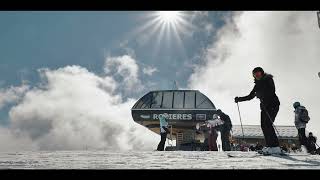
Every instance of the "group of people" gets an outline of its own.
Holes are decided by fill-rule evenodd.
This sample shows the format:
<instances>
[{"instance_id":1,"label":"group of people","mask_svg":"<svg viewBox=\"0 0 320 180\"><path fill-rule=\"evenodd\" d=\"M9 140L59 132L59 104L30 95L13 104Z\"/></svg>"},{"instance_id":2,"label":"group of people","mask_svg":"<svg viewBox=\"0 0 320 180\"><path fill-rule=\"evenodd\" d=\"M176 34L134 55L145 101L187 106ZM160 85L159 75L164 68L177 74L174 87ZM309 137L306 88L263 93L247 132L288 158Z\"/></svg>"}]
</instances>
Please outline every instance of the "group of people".
<instances>
[{"instance_id":1,"label":"group of people","mask_svg":"<svg viewBox=\"0 0 320 180\"><path fill-rule=\"evenodd\" d=\"M223 124L215 126L211 126L209 122L207 128L205 131L208 136L207 137L204 143L204 144L208 144L208 148L204 148L205 150L214 151L218 151L219 148L216 142L218 135L217 131L220 131L221 136L222 148L223 151L229 151L231 150L230 141L230 132L232 128L232 125L230 117L219 109L216 112L217 118L223 122ZM168 115L169 114L166 113L159 115L160 127L160 133L161 139L158 145L157 150L160 151L164 151L165 144L167 136L170 132L168 128L168 123L167 118L168 120Z\"/></svg>"},{"instance_id":2,"label":"group of people","mask_svg":"<svg viewBox=\"0 0 320 180\"><path fill-rule=\"evenodd\" d=\"M262 148L262 152L266 154L278 154L283 152L280 146L279 141L274 129L273 124L278 113L280 104L279 98L276 94L275 86L272 74L265 73L261 67L257 67L253 69L252 74L254 78L254 86L252 90L249 95L241 97L235 97L235 103L251 100L256 97L260 100L261 118L261 129L262 129L266 146ZM298 132L300 145L305 147L309 153L314 154L317 152L316 143L316 138L310 133L308 139L305 134L306 125L310 119L308 112L305 107L298 102L293 103L295 118L294 122ZM217 138L216 129L217 129L221 132L222 144L222 148L224 151L228 151L231 149L229 139L230 131L232 127L231 121L228 115L227 115L220 110L218 110L217 113L220 118L225 122L222 126L210 130L209 134L209 138L213 138L213 140ZM160 118L161 137L161 141L159 144L158 149L162 150L164 145L163 138L165 138L167 131L162 125L161 122L162 120ZM213 149L213 151L217 149L216 145L209 143L209 150Z\"/></svg>"},{"instance_id":3,"label":"group of people","mask_svg":"<svg viewBox=\"0 0 320 180\"><path fill-rule=\"evenodd\" d=\"M205 130L205 134L206 132L208 136L209 137L205 138L204 144L208 144L208 148L204 148L207 150L212 151L217 151L220 149L218 145L217 146L218 130L220 133L222 146L222 150L225 151L229 151L231 150L230 139L230 132L232 128L232 125L230 117L219 109L215 112L217 113L214 116L214 120L218 120L218 119L223 122L222 123L217 125L209 123L208 121L207 129Z\"/></svg>"},{"instance_id":4,"label":"group of people","mask_svg":"<svg viewBox=\"0 0 320 180\"><path fill-rule=\"evenodd\" d=\"M316 143L317 139L318 138L314 137L312 132L310 132L308 138L307 138L305 133L306 125L310 119L309 115L308 117L308 112L305 107L300 104L299 102L295 102L293 105L295 114L295 122L294 120L295 125L298 130L298 135L300 144L306 148L308 153L315 154L317 153Z\"/></svg>"},{"instance_id":5,"label":"group of people","mask_svg":"<svg viewBox=\"0 0 320 180\"><path fill-rule=\"evenodd\" d=\"M312 132L309 132L308 138L307 136L306 139L304 139L304 144L307 144L304 146L308 146L309 152L312 154L319 154L319 149L316 148L316 143L317 139L313 134ZM296 144L291 144L288 146L284 146L286 147L282 148L288 152L301 152L302 150L302 149L297 147ZM299 137L301 137L300 134ZM299 141L302 142L302 140ZM302 144L303 144L303 143L299 143Z\"/></svg>"}]
</instances>

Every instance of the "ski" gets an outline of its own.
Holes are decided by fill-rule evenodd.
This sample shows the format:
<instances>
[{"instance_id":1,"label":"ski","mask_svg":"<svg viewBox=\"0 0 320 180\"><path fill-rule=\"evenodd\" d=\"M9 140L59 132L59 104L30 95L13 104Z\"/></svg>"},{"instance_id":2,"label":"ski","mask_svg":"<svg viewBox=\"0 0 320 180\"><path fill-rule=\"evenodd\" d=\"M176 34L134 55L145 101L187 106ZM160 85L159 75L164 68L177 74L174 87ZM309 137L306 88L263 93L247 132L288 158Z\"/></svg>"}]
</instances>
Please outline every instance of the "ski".
<instances>
[{"instance_id":1,"label":"ski","mask_svg":"<svg viewBox=\"0 0 320 180\"><path fill-rule=\"evenodd\" d=\"M239 154L227 153L227 156L233 158L252 158L262 156L273 156L275 157L279 156L277 157L284 156L288 156L290 155L286 153L276 154L270 154L262 153L262 150L261 152L257 152L253 154L251 153L245 153Z\"/></svg>"},{"instance_id":2,"label":"ski","mask_svg":"<svg viewBox=\"0 0 320 180\"><path fill-rule=\"evenodd\" d=\"M230 157L234 158L232 157L239 158L251 158L261 156L263 155L256 153L245 153L237 154L231 153L227 153L228 158L229 157Z\"/></svg>"}]
</instances>

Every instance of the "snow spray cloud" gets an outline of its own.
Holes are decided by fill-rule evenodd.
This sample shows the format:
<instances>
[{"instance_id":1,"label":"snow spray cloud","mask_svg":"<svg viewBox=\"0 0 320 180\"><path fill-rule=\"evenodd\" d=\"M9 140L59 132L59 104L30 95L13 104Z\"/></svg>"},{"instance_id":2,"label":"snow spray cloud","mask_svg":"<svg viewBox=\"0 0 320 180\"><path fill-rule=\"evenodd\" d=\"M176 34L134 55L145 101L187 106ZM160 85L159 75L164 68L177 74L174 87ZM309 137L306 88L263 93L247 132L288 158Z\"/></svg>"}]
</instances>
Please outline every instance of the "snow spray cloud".
<instances>
[{"instance_id":1,"label":"snow spray cloud","mask_svg":"<svg viewBox=\"0 0 320 180\"><path fill-rule=\"evenodd\" d=\"M43 150L81 150L85 148L91 149L110 150L149 150L154 148L157 142L157 135L145 128L135 123L132 119L130 110L136 100L130 98L124 101L121 95L117 94L117 86L122 82L118 82L111 76L106 76L102 77L95 74L82 67L73 65L75 66L68 66L54 70L46 69L40 69L39 73L42 80L39 85L28 90L17 105L11 108L9 112L10 127L5 129L0 129L0 134L6 134L0 138L0 144L7 142L6 137L11 139L13 148ZM121 62L116 68L121 69ZM127 55L125 58L131 58ZM134 85L130 84L133 89Z\"/></svg>"},{"instance_id":2,"label":"snow spray cloud","mask_svg":"<svg viewBox=\"0 0 320 180\"><path fill-rule=\"evenodd\" d=\"M281 102L280 110L277 118L274 124L283 125L293 125L294 118L292 105L294 101L299 101L309 109L311 118L307 129L320 135L320 111L319 113L320 106L319 102L320 96L320 82L316 72L319 72L320 63L319 59L320 55L320 33L315 12L236 12L230 18L226 18L226 23L217 33L214 41L206 50L203 59L206 65L200 65L196 67L194 72L189 79L189 87L193 89L198 89L208 95L216 105L230 115L235 124L240 124L236 106L233 98L236 96L241 96L249 94L254 85L251 73L252 69L257 66L263 67L265 71L274 75L276 90ZM243 115L243 120L245 124L260 124L259 100L252 100L254 101L239 104Z\"/></svg>"},{"instance_id":3,"label":"snow spray cloud","mask_svg":"<svg viewBox=\"0 0 320 180\"><path fill-rule=\"evenodd\" d=\"M139 71L139 67L136 62L132 57L128 55L123 55L125 56L115 57L107 57L106 60L106 65L104 69L106 74L113 74L116 78L120 79L121 83L118 84L119 88L118 89L119 91L123 91L123 93L128 95L132 95L136 92L140 92L144 88L139 78L138 77Z\"/></svg>"},{"instance_id":4,"label":"snow spray cloud","mask_svg":"<svg viewBox=\"0 0 320 180\"><path fill-rule=\"evenodd\" d=\"M8 88L4 88L0 89L0 109L4 107L5 105L18 102L24 94L29 88L29 86L23 83L21 86L12 86Z\"/></svg>"}]
</instances>

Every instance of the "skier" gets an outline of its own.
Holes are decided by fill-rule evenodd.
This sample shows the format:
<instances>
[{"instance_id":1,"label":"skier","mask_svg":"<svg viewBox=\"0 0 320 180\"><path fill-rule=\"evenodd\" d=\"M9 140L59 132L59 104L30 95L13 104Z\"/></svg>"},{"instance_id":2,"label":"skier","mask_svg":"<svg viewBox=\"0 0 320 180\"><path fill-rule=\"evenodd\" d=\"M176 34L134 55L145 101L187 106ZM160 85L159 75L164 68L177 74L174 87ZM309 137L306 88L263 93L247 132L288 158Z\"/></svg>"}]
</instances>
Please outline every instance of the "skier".
<instances>
[{"instance_id":1,"label":"skier","mask_svg":"<svg viewBox=\"0 0 320 180\"><path fill-rule=\"evenodd\" d=\"M294 122L296 127L298 131L300 145L306 147L308 153L311 153L310 143L309 143L307 138L305 134L306 125L310 118L309 118L307 114L305 116L305 112L307 111L305 107L300 104L299 102L296 102L293 104L295 116L295 120Z\"/></svg>"},{"instance_id":2,"label":"skier","mask_svg":"<svg viewBox=\"0 0 320 180\"><path fill-rule=\"evenodd\" d=\"M231 151L230 140L229 142L230 132L232 128L232 124L229 116L221 111L219 108L217 111L217 114L224 123L222 125L218 126L218 128L221 133L222 150L225 151Z\"/></svg>"},{"instance_id":3,"label":"skier","mask_svg":"<svg viewBox=\"0 0 320 180\"><path fill-rule=\"evenodd\" d=\"M260 98L261 120L261 127L263 132L266 145L261 151L265 154L278 154L282 153L282 152L279 146L279 142L273 127L273 123L277 114L279 110L280 102L275 92L275 87L272 74L266 74L261 67L257 67L253 69L252 73L254 80L255 85L253 89L248 96L240 97L235 97L235 103L251 100L255 97Z\"/></svg>"},{"instance_id":4,"label":"skier","mask_svg":"<svg viewBox=\"0 0 320 180\"><path fill-rule=\"evenodd\" d=\"M312 132L309 132L308 141L310 145L310 148L311 154L316 154L316 149L317 151L316 144L317 139L315 136L314 137Z\"/></svg>"},{"instance_id":5,"label":"skier","mask_svg":"<svg viewBox=\"0 0 320 180\"><path fill-rule=\"evenodd\" d=\"M160 130L161 140L158 145L157 150L160 151L164 151L165 141L166 143L167 134L169 133L168 126L167 117L168 119L168 115L169 114L165 113L161 115L159 115L160 126Z\"/></svg>"}]
</instances>

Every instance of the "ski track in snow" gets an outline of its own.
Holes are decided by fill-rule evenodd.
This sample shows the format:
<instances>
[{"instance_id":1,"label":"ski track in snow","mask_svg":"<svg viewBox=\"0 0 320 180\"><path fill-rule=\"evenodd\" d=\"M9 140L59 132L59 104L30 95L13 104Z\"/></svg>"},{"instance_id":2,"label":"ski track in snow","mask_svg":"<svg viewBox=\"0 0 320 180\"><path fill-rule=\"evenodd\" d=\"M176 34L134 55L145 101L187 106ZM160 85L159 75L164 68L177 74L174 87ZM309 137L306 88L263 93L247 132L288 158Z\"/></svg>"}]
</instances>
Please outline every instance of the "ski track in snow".
<instances>
[{"instance_id":1,"label":"ski track in snow","mask_svg":"<svg viewBox=\"0 0 320 180\"><path fill-rule=\"evenodd\" d=\"M30 152L0 152L0 169L320 169L320 155L290 154L290 156L277 157L269 156L265 156L249 157L256 153L253 152L237 152L233 151L228 153L239 155L247 155L248 157L228 157L226 152L192 151L168 151L160 152L156 151L146 152L119 152L97 151L44 151Z\"/></svg>"}]
</instances>

